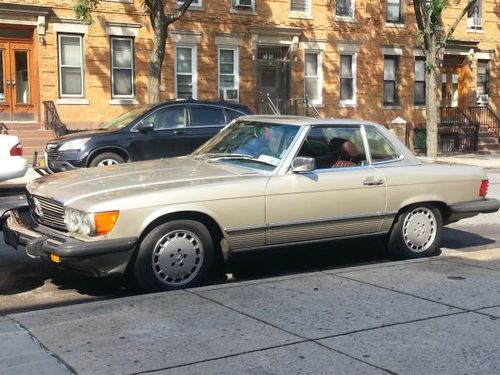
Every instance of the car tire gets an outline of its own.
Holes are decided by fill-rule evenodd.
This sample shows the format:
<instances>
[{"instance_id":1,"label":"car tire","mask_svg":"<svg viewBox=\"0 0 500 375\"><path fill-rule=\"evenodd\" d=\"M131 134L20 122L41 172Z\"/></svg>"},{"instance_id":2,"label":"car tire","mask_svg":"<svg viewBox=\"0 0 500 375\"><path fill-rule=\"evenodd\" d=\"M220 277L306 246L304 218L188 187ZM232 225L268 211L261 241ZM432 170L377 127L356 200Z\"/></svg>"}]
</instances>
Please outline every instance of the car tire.
<instances>
[{"instance_id":1,"label":"car tire","mask_svg":"<svg viewBox=\"0 0 500 375\"><path fill-rule=\"evenodd\" d=\"M105 152L100 154L99 154L93 158L89 164L89 167L100 167L104 166L120 164L125 163L125 160L119 155L115 153L109 152Z\"/></svg>"},{"instance_id":2,"label":"car tire","mask_svg":"<svg viewBox=\"0 0 500 375\"><path fill-rule=\"evenodd\" d=\"M390 233L388 247L391 254L395 257L401 259L421 258L434 255L438 252L443 224L442 214L440 210L434 206L429 204L417 204L406 208L399 214Z\"/></svg>"},{"instance_id":3,"label":"car tire","mask_svg":"<svg viewBox=\"0 0 500 375\"><path fill-rule=\"evenodd\" d=\"M214 247L212 238L207 228L202 224L196 221L186 220L176 220L159 225L148 233L141 242L138 251L133 270L135 279L141 288L147 291L162 291L180 289L199 285L208 278L213 268L214 262Z\"/></svg>"}]
</instances>

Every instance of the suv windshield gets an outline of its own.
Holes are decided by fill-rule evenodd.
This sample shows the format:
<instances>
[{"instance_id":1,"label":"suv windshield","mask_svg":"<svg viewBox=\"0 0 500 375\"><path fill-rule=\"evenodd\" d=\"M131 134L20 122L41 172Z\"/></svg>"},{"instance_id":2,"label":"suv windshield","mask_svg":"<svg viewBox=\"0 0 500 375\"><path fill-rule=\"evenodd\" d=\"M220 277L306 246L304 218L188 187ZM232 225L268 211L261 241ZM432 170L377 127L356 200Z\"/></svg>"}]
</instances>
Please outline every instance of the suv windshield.
<instances>
[{"instance_id":1,"label":"suv windshield","mask_svg":"<svg viewBox=\"0 0 500 375\"><path fill-rule=\"evenodd\" d=\"M239 121L227 127L211 140L193 153L195 157L218 160L249 167L272 170L282 161L300 128L299 126L288 125L251 121Z\"/></svg>"},{"instance_id":2,"label":"suv windshield","mask_svg":"<svg viewBox=\"0 0 500 375\"><path fill-rule=\"evenodd\" d=\"M123 128L131 123L135 119L144 113L152 107L150 106L141 106L133 108L129 111L125 112L114 118L110 120L106 121L99 125L99 129L110 130L118 130Z\"/></svg>"}]
</instances>

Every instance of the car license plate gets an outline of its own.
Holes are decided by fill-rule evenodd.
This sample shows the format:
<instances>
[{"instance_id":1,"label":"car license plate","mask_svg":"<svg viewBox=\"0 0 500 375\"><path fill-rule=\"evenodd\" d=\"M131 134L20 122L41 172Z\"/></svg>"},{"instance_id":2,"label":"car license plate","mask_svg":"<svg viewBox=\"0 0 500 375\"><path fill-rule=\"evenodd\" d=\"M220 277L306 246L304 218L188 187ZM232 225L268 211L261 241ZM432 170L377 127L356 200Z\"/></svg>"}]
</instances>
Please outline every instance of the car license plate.
<instances>
[{"instance_id":1,"label":"car license plate","mask_svg":"<svg viewBox=\"0 0 500 375\"><path fill-rule=\"evenodd\" d=\"M46 168L46 163L44 158L43 157L39 160L38 167L40 168L44 168L42 169Z\"/></svg>"}]
</instances>

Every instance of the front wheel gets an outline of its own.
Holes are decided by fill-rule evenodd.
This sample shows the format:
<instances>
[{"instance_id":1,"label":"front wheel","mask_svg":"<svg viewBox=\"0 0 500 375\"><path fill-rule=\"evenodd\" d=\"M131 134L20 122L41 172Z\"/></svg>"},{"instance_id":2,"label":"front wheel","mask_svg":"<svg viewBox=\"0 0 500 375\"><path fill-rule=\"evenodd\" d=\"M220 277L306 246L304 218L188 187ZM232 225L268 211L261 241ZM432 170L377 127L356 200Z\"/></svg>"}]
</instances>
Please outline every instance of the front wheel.
<instances>
[{"instance_id":1,"label":"front wheel","mask_svg":"<svg viewBox=\"0 0 500 375\"><path fill-rule=\"evenodd\" d=\"M198 285L206 279L212 270L214 261L214 248L212 238L207 228L199 222L188 220L176 220L159 225L146 235L140 245L134 267L134 275L137 282L146 291L164 291L190 287Z\"/></svg>"},{"instance_id":2,"label":"front wheel","mask_svg":"<svg viewBox=\"0 0 500 375\"><path fill-rule=\"evenodd\" d=\"M114 153L110 152L106 152L104 153L98 154L97 156L93 158L89 165L89 167L100 167L119 164L125 163L125 160L120 156Z\"/></svg>"},{"instance_id":3,"label":"front wheel","mask_svg":"<svg viewBox=\"0 0 500 375\"><path fill-rule=\"evenodd\" d=\"M411 206L403 210L398 216L397 220L392 229L389 239L389 251L395 256L399 258L418 258L430 256L436 254L440 241L443 224L442 217L440 210L433 206L425 204L421 204Z\"/></svg>"}]
</instances>

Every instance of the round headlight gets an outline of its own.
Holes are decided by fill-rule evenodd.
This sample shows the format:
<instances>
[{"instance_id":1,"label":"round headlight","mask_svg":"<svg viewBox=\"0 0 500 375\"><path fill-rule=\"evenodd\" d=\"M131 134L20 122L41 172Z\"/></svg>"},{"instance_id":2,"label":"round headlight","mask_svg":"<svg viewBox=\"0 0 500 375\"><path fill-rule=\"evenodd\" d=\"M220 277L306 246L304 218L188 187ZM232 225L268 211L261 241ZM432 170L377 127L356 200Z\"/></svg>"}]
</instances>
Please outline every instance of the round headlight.
<instances>
[{"instance_id":1,"label":"round headlight","mask_svg":"<svg viewBox=\"0 0 500 375\"><path fill-rule=\"evenodd\" d=\"M79 232L84 235L89 235L92 233L93 223L93 218L91 214L87 213L82 213L81 220L79 227Z\"/></svg>"},{"instance_id":2,"label":"round headlight","mask_svg":"<svg viewBox=\"0 0 500 375\"><path fill-rule=\"evenodd\" d=\"M80 213L78 211L71 209L66 209L64 219L64 221L69 232L77 232L79 228L81 219L80 217Z\"/></svg>"}]
</instances>

